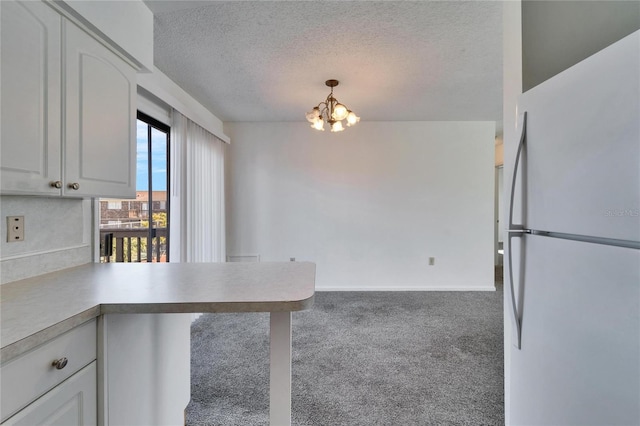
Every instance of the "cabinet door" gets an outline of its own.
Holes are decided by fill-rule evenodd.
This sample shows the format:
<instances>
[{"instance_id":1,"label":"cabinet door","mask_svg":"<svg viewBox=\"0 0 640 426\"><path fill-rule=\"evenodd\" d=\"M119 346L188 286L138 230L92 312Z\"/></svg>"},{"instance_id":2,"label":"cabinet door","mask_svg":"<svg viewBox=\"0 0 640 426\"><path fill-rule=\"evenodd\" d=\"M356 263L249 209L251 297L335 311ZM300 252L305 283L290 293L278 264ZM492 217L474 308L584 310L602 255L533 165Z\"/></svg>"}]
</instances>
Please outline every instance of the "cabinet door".
<instances>
[{"instance_id":1,"label":"cabinet door","mask_svg":"<svg viewBox=\"0 0 640 426\"><path fill-rule=\"evenodd\" d=\"M96 361L93 362L50 391L2 424L2 426L14 426L23 425L27 426L46 425L72 426L79 425L97 425L97 390Z\"/></svg>"},{"instance_id":2,"label":"cabinet door","mask_svg":"<svg viewBox=\"0 0 640 426\"><path fill-rule=\"evenodd\" d=\"M136 109L135 105L136 83L135 70L120 58L82 30L69 22L64 22L66 74L66 120L64 154L64 183L63 194L71 196L95 196L135 198L135 135ZM78 189L73 189L74 184L78 184Z\"/></svg>"},{"instance_id":3,"label":"cabinet door","mask_svg":"<svg viewBox=\"0 0 640 426\"><path fill-rule=\"evenodd\" d=\"M42 2L0 1L1 13L1 125L0 154L1 186L0 191L4 194L60 194L61 190L51 186L51 182L60 181L61 156L60 151L61 125L61 36L61 17Z\"/></svg>"}]
</instances>

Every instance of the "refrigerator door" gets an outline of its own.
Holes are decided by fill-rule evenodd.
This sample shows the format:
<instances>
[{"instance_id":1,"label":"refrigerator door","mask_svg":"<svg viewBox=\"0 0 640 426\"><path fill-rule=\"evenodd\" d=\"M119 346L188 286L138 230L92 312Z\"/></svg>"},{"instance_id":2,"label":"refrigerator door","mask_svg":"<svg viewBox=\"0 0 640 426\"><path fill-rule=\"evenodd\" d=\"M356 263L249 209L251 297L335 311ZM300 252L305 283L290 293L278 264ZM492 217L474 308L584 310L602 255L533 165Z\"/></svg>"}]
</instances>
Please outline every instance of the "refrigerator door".
<instances>
[{"instance_id":1,"label":"refrigerator door","mask_svg":"<svg viewBox=\"0 0 640 426\"><path fill-rule=\"evenodd\" d=\"M515 220L530 229L640 242L640 31L632 34L523 94L518 102L518 126L522 126L522 115L527 112L526 137L521 166L521 180L516 190L516 202L522 203L522 215Z\"/></svg>"},{"instance_id":2,"label":"refrigerator door","mask_svg":"<svg viewBox=\"0 0 640 426\"><path fill-rule=\"evenodd\" d=\"M522 350L511 350L511 402L510 425L640 425L640 285L640 250L530 235L513 242L516 258L523 254L525 259L519 266L525 284L522 312Z\"/></svg>"}]
</instances>

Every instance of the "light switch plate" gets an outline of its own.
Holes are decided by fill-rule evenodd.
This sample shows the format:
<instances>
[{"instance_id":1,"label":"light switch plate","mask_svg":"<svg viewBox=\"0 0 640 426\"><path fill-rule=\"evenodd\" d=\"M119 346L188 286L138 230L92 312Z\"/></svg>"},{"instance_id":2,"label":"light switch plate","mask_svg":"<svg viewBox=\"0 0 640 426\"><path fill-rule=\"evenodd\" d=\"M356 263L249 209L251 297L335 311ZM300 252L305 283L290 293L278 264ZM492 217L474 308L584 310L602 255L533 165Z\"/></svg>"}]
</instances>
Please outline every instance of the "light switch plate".
<instances>
[{"instance_id":1,"label":"light switch plate","mask_svg":"<svg viewBox=\"0 0 640 426\"><path fill-rule=\"evenodd\" d=\"M7 216L7 242L11 242L24 241L24 216Z\"/></svg>"}]
</instances>

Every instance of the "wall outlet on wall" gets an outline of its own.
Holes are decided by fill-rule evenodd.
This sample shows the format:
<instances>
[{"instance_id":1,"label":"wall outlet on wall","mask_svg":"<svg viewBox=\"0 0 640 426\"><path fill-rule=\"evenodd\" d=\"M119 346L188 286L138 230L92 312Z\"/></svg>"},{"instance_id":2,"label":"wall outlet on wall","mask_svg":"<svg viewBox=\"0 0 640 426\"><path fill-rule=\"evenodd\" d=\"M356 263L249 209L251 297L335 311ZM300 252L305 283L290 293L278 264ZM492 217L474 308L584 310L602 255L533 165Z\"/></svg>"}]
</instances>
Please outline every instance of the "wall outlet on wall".
<instances>
[{"instance_id":1,"label":"wall outlet on wall","mask_svg":"<svg viewBox=\"0 0 640 426\"><path fill-rule=\"evenodd\" d=\"M435 265L435 257L429 257L429 265L431 266Z\"/></svg>"},{"instance_id":2,"label":"wall outlet on wall","mask_svg":"<svg viewBox=\"0 0 640 426\"><path fill-rule=\"evenodd\" d=\"M7 216L7 242L11 242L24 241L24 216Z\"/></svg>"}]
</instances>

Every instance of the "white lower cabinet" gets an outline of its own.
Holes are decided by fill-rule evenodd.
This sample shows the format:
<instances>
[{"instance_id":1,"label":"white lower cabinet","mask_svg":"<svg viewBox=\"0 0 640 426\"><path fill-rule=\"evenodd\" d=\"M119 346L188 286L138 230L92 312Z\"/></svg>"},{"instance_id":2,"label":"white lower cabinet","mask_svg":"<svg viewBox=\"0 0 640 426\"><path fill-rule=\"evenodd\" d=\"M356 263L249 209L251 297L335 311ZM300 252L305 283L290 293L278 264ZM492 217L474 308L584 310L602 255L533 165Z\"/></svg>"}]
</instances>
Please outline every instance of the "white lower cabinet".
<instances>
[{"instance_id":1,"label":"white lower cabinet","mask_svg":"<svg viewBox=\"0 0 640 426\"><path fill-rule=\"evenodd\" d=\"M0 419L3 425L92 425L97 423L97 321L94 319L48 341L23 354L0 365Z\"/></svg>"},{"instance_id":2,"label":"white lower cabinet","mask_svg":"<svg viewBox=\"0 0 640 426\"><path fill-rule=\"evenodd\" d=\"M82 426L97 424L97 383L96 360L85 367L32 403L17 414L7 420L2 426L16 425L33 426L39 425Z\"/></svg>"},{"instance_id":3,"label":"white lower cabinet","mask_svg":"<svg viewBox=\"0 0 640 426\"><path fill-rule=\"evenodd\" d=\"M0 366L0 426L17 425L31 426L40 425L73 426L77 425L158 426L184 424L184 411L190 399L190 336L191 314L108 314L80 325L5 363Z\"/></svg>"}]
</instances>

